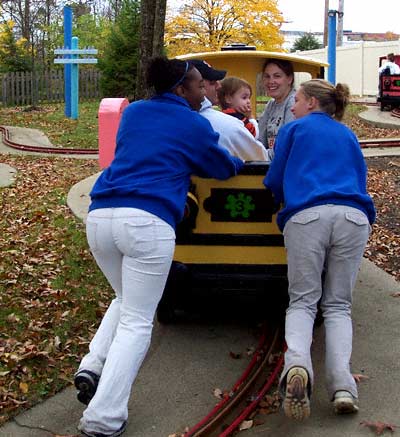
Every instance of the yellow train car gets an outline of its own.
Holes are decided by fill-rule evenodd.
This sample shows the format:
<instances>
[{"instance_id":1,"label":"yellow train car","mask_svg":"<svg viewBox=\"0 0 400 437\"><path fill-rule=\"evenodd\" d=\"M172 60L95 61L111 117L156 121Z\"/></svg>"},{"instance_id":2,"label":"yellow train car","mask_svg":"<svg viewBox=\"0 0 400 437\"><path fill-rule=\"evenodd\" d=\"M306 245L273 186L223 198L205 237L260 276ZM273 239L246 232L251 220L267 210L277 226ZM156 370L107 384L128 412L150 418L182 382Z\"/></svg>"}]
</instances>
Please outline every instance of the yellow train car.
<instances>
[{"instance_id":1,"label":"yellow train car","mask_svg":"<svg viewBox=\"0 0 400 437\"><path fill-rule=\"evenodd\" d=\"M174 320L176 309L184 308L191 303L193 294L197 296L205 291L209 298L210 294L224 292L228 300L230 293L238 292L267 294L272 301L276 301L276 294L286 294L287 285L286 278L287 268L283 237L276 224L275 215L277 211L271 192L264 187L263 180L268 170L268 164L264 162L248 162L238 175L225 181L193 177L191 187L187 200L184 219L177 229L177 243L173 262L163 297L158 307L157 316L158 320L165 323ZM287 59L293 63L295 73L308 74L304 80L308 77L323 77L323 71L327 64L290 54L238 49L185 55L177 57L184 60L203 59L215 68L227 70L227 76L239 76L248 81L256 90L257 77L261 72L266 59L271 58ZM256 96L252 102L255 114Z\"/></svg>"}]
</instances>

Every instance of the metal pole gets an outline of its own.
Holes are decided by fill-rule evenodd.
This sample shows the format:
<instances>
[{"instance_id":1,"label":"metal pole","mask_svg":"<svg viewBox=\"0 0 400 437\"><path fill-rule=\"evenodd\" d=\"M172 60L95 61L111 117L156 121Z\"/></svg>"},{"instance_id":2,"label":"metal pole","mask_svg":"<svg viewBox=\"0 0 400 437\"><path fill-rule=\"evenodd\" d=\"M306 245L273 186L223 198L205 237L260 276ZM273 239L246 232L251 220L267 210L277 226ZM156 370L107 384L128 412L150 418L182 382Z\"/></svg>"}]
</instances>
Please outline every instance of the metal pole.
<instances>
[{"instance_id":1,"label":"metal pole","mask_svg":"<svg viewBox=\"0 0 400 437\"><path fill-rule=\"evenodd\" d=\"M73 63L71 66L71 119L78 119L79 112L78 108L79 100L79 67L78 63ZM78 41L79 41L78 37L72 37L72 50L78 49ZM71 58L78 58L78 55L72 55Z\"/></svg>"},{"instance_id":2,"label":"metal pole","mask_svg":"<svg viewBox=\"0 0 400 437\"><path fill-rule=\"evenodd\" d=\"M336 18L337 10L329 10L328 15L328 63L330 64L328 70L328 81L335 85L336 83Z\"/></svg>"},{"instance_id":3,"label":"metal pole","mask_svg":"<svg viewBox=\"0 0 400 437\"><path fill-rule=\"evenodd\" d=\"M71 64L64 64L64 89L65 111L65 117L71 117ZM64 48L71 49L72 39L72 8L68 6L64 6ZM66 59L70 57L70 55L66 55Z\"/></svg>"}]
</instances>

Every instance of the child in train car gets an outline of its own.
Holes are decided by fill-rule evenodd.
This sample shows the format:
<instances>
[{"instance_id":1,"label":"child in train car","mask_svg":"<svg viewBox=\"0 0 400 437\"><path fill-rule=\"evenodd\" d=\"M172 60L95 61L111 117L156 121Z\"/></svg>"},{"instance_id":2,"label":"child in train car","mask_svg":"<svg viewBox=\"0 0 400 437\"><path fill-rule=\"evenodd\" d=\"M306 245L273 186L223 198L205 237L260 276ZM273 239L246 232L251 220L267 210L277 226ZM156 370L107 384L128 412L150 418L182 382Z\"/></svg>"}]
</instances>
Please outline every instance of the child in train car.
<instances>
[{"instance_id":1,"label":"child in train car","mask_svg":"<svg viewBox=\"0 0 400 437\"><path fill-rule=\"evenodd\" d=\"M233 155L238 157L246 161L263 161L270 162L270 158L263 144L254 137L245 127L241 121L222 112L212 107L218 104L218 97L217 93L221 85L220 81L226 76L226 70L216 70L205 61L200 59L193 59L189 62L196 67L203 77L205 88L205 96L199 113L210 122L214 130L219 133L219 144Z\"/></svg>"},{"instance_id":2,"label":"child in train car","mask_svg":"<svg viewBox=\"0 0 400 437\"><path fill-rule=\"evenodd\" d=\"M223 112L232 116L242 121L244 125L256 139L258 139L259 133L258 124L256 120L252 115L251 104L252 89L250 84L246 81L238 77L231 76L226 78L221 81L221 86L218 90L218 100Z\"/></svg>"},{"instance_id":3,"label":"child in train car","mask_svg":"<svg viewBox=\"0 0 400 437\"><path fill-rule=\"evenodd\" d=\"M313 327L319 300L324 319L326 349L325 358L326 385L329 398L337 414L358 412L358 397L357 386L350 370L350 359L352 351L352 294L358 271L375 216L375 208L366 188L367 168L356 135L344 124L340 123L349 99L349 88L342 84L333 85L323 79L313 79L302 84L296 95L292 112L297 119L281 127L275 142L275 155L264 181L265 185L273 191L276 201L284 204L277 217L278 226L283 233L287 253L289 292L289 306L286 313L285 330L286 343L285 364L280 380L280 389L284 398L283 405L286 416L298 420L306 419L310 414L310 401L314 380L310 349L312 342Z\"/></svg>"}]
</instances>

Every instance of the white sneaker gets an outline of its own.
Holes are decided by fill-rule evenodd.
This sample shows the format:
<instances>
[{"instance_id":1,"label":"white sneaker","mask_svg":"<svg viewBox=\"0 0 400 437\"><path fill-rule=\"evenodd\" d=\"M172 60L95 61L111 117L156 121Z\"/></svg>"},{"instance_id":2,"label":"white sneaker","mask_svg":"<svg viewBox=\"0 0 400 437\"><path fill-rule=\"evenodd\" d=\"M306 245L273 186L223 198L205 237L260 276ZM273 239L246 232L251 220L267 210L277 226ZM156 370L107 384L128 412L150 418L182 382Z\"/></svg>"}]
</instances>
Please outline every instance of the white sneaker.
<instances>
[{"instance_id":1,"label":"white sneaker","mask_svg":"<svg viewBox=\"0 0 400 437\"><path fill-rule=\"evenodd\" d=\"M350 392L346 391L337 391L334 396L334 400L333 402L334 406L334 410L336 414L349 414L358 412L359 408L357 404L357 399L354 398Z\"/></svg>"}]
</instances>

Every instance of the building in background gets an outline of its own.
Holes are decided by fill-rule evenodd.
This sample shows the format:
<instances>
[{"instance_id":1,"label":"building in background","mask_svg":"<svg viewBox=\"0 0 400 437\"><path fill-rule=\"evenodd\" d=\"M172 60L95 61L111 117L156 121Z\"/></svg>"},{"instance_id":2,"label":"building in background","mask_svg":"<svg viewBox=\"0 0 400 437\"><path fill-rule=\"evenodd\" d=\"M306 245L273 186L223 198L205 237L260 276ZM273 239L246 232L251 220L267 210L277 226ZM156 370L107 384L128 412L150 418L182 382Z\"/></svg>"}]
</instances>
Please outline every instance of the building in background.
<instances>
[{"instance_id":1,"label":"building in background","mask_svg":"<svg viewBox=\"0 0 400 437\"><path fill-rule=\"evenodd\" d=\"M373 41L377 42L392 41L399 41L400 35L391 32L383 33L355 32L350 31L352 30L343 30L343 46L349 46L355 43L358 43L362 41ZM281 30L281 34L282 34L284 38L283 49L289 52L293 46L296 40L300 38L305 34L310 33L323 45L324 33L322 32L311 32L301 31L285 30Z\"/></svg>"}]
</instances>

